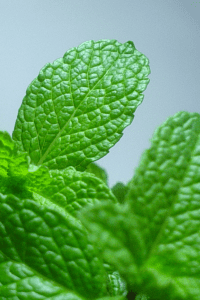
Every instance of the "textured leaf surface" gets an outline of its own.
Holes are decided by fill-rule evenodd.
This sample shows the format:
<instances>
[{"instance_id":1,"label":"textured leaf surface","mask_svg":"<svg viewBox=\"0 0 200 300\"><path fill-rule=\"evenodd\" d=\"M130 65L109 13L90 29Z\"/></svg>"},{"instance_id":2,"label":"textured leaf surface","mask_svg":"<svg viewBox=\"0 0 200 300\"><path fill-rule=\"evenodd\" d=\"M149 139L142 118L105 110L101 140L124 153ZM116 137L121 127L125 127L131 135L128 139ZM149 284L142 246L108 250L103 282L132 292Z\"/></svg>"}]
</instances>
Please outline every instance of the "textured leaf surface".
<instances>
[{"instance_id":1,"label":"textured leaf surface","mask_svg":"<svg viewBox=\"0 0 200 300\"><path fill-rule=\"evenodd\" d=\"M135 277L137 277L138 271L138 262L142 263L142 260L145 255L145 249L140 233L137 229L138 226L134 218L132 213L130 213L125 205L110 203L106 201L92 207L86 207L77 213L78 217L88 230L90 240L95 244L101 247L101 254L105 262L115 267L123 275L127 282L132 282Z\"/></svg>"},{"instance_id":2,"label":"textured leaf surface","mask_svg":"<svg viewBox=\"0 0 200 300\"><path fill-rule=\"evenodd\" d=\"M78 293L87 299L90 297L101 297L106 295L106 275L102 263L98 258L97 251L88 240L86 232L79 221L69 215L64 211L62 213L55 209L48 208L52 206L39 205L36 201L21 199L11 195L7 196L0 194L0 282L4 285L0 285L0 299L52 299L58 300L63 299L80 299L76 296L68 297L67 294L70 290ZM42 294L41 298L38 295Z\"/></svg>"},{"instance_id":3,"label":"textured leaf surface","mask_svg":"<svg viewBox=\"0 0 200 300\"><path fill-rule=\"evenodd\" d=\"M136 50L132 41L122 44L114 40L101 40L97 42L89 41L67 51L62 58L58 59L51 64L49 63L40 71L39 75L29 86L19 111L12 138L17 142L18 150L28 152L31 159L31 163L35 165L43 164L52 169L63 169L72 165L82 172L90 162L97 160L106 155L111 147L121 138L123 129L132 122L134 112L143 99L143 92L149 82L148 76L150 72L147 58Z\"/></svg>"},{"instance_id":4,"label":"textured leaf surface","mask_svg":"<svg viewBox=\"0 0 200 300\"><path fill-rule=\"evenodd\" d=\"M26 153L17 153L15 145L9 134L6 132L0 132L0 193L11 193L17 194L21 193L25 194L26 192L24 188L26 179L25 178L28 173L28 158Z\"/></svg>"},{"instance_id":5,"label":"textured leaf surface","mask_svg":"<svg viewBox=\"0 0 200 300\"><path fill-rule=\"evenodd\" d=\"M9 134L5 130L4 132L0 131L0 176L5 176L3 177L12 176L18 176L25 175L28 173L28 169L29 161L27 157L27 153L18 153L14 142Z\"/></svg>"},{"instance_id":6,"label":"textured leaf surface","mask_svg":"<svg viewBox=\"0 0 200 300\"><path fill-rule=\"evenodd\" d=\"M8 170L9 166L10 158L12 155L13 150L14 146L11 138L9 134L5 131L4 132L0 131L0 176L6 177L7 175Z\"/></svg>"},{"instance_id":7,"label":"textured leaf surface","mask_svg":"<svg viewBox=\"0 0 200 300\"><path fill-rule=\"evenodd\" d=\"M127 294L126 284L125 280L121 277L118 271L114 271L108 275L109 285L108 283L109 289L109 293L113 296L119 295L123 295L126 296Z\"/></svg>"},{"instance_id":8,"label":"textured leaf surface","mask_svg":"<svg viewBox=\"0 0 200 300\"><path fill-rule=\"evenodd\" d=\"M74 216L76 216L76 212L87 204L94 204L106 200L108 200L116 203L117 201L115 197L111 191L103 181L93 175L92 173L75 171L77 170L73 167L69 167L64 170L55 170L50 172L46 169L42 167L35 172L29 173L28 177L29 179L26 184L27 184L29 190L38 194L65 209Z\"/></svg>"},{"instance_id":9,"label":"textured leaf surface","mask_svg":"<svg viewBox=\"0 0 200 300\"><path fill-rule=\"evenodd\" d=\"M130 191L127 199L141 227L141 233L146 245L148 251L145 264L142 271L144 274L143 284L144 282L148 291L155 295L158 289L162 296L167 295L171 299L199 299L200 291L200 178L200 115L197 113L179 112L169 119L161 126L156 131L152 139L152 147L143 154L141 161L130 186ZM150 288L151 284L155 288Z\"/></svg>"},{"instance_id":10,"label":"textured leaf surface","mask_svg":"<svg viewBox=\"0 0 200 300\"><path fill-rule=\"evenodd\" d=\"M4 256L0 249L0 299L3 300L48 300L84 300L84 298L72 291L71 291L44 277L39 275L26 265L22 263L18 262L14 262L8 259Z\"/></svg>"},{"instance_id":11,"label":"textured leaf surface","mask_svg":"<svg viewBox=\"0 0 200 300\"><path fill-rule=\"evenodd\" d=\"M127 207L133 216L137 232L142 242L138 250L132 248L133 240L128 248L128 242L123 242L133 255L129 258L130 268L132 264L137 270L137 276L126 276L134 291L139 293L144 292L152 299L189 300L199 300L200 290L200 178L200 115L197 113L179 112L169 119L156 130L152 139L152 147L143 153L140 164L129 186L130 190L125 200ZM114 262L114 257L119 260L124 258L123 249L121 256L112 249L112 241L106 241L106 234L101 227L107 213L107 224L114 223L118 224L120 215L114 219L109 211L95 208L85 213L86 217L85 225L96 235L105 242L104 254L111 252L107 256L108 263ZM109 235L113 240L113 244L118 234L118 229L115 234L111 227ZM128 236L125 229L121 240ZM119 271L123 270L123 266L119 264ZM138 252L142 254L138 261ZM132 282L128 279L132 277Z\"/></svg>"}]
</instances>

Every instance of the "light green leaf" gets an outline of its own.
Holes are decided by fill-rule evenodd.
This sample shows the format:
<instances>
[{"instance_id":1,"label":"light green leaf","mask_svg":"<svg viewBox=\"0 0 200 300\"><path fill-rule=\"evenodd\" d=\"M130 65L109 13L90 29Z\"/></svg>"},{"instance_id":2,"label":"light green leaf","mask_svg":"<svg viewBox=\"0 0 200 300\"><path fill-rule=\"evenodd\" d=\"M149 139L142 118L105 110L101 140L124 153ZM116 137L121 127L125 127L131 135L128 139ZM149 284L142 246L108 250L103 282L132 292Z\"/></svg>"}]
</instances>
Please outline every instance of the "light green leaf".
<instances>
[{"instance_id":1,"label":"light green leaf","mask_svg":"<svg viewBox=\"0 0 200 300\"><path fill-rule=\"evenodd\" d=\"M28 173L28 158L26 153L21 153L17 152L15 145L12 139L8 133L0 131L0 192L5 194L9 193L18 195L19 194L27 195L25 187L26 176Z\"/></svg>"},{"instance_id":2,"label":"light green leaf","mask_svg":"<svg viewBox=\"0 0 200 300\"><path fill-rule=\"evenodd\" d=\"M110 296L117 296L121 295L126 296L128 292L127 288L127 284L126 282L119 272L112 266L106 263L103 263L104 267L107 273L107 290Z\"/></svg>"},{"instance_id":3,"label":"light green leaf","mask_svg":"<svg viewBox=\"0 0 200 300\"><path fill-rule=\"evenodd\" d=\"M119 219L124 215L117 212L115 218L112 212L108 211L108 203L105 208L96 206L87 211L83 209L83 223L93 232L92 238L98 237L104 247L101 254L107 258L107 262L114 263L116 258L116 269L118 261L128 257L127 262L123 264L118 263L118 271L122 271L133 291L139 294L146 294L152 300L162 299L179 300L199 300L200 290L200 172L200 117L199 113L180 112L169 118L156 130L152 139L152 147L143 153L140 164L130 184L124 207L131 213L134 222L130 219L131 226L124 229L120 240L118 230ZM141 246L133 240L128 237L136 231L141 242ZM119 247L111 246L117 244L116 239L123 244L121 248L121 254L119 254ZM131 273L127 275L124 267L129 261L130 266L126 269ZM107 223L104 228L103 223L107 218ZM117 227L114 233L114 223ZM126 254L129 250L130 257ZM137 253L142 253L141 257Z\"/></svg>"},{"instance_id":4,"label":"light green leaf","mask_svg":"<svg viewBox=\"0 0 200 300\"><path fill-rule=\"evenodd\" d=\"M5 131L0 131L0 177L6 177L8 172L9 164L12 154L14 146L13 142L9 134Z\"/></svg>"},{"instance_id":5,"label":"light green leaf","mask_svg":"<svg viewBox=\"0 0 200 300\"><path fill-rule=\"evenodd\" d=\"M111 147L121 138L122 132L133 120L135 110L142 101L144 97L142 93L146 88L149 81L147 77L150 72L148 59L135 49L133 42L120 43L115 40L101 40L96 42L92 41L85 42L76 48L72 48L64 54L63 58L58 59L51 64L49 63L41 70L38 77L29 85L18 114L12 138L16 141L18 150L28 152L31 159L31 163L38 166L42 164L48 166L49 169L63 169L69 166L74 166L78 171L83 171L88 164L106 155Z\"/></svg>"},{"instance_id":6,"label":"light green leaf","mask_svg":"<svg viewBox=\"0 0 200 300\"><path fill-rule=\"evenodd\" d=\"M127 294L127 288L125 280L121 277L118 271L111 272L113 273L108 274L108 284L109 294L113 296L121 295L126 296Z\"/></svg>"},{"instance_id":7,"label":"light green leaf","mask_svg":"<svg viewBox=\"0 0 200 300\"><path fill-rule=\"evenodd\" d=\"M92 173L75 171L77 170L73 167L69 167L64 170L54 170L49 172L45 167L41 167L35 172L29 173L27 177L26 185L29 191L34 192L48 199L53 203L57 204L63 208L68 212L74 216L76 216L77 211L81 208L88 204L92 205L101 201L108 200L116 203L117 201L115 197L111 191L105 183L100 179L94 176Z\"/></svg>"},{"instance_id":8,"label":"light green leaf","mask_svg":"<svg viewBox=\"0 0 200 300\"><path fill-rule=\"evenodd\" d=\"M4 132L0 131L0 176L6 177L9 176L25 176L28 172L28 160L27 153L20 153L16 150L16 146L9 134L5 130Z\"/></svg>"},{"instance_id":9,"label":"light green leaf","mask_svg":"<svg viewBox=\"0 0 200 300\"><path fill-rule=\"evenodd\" d=\"M21 199L12 195L7 196L0 194L0 299L24 299L25 295L27 299L53 299L58 300L69 299L82 299L72 293L74 292L88 299L106 296L106 273L102 263L99 259L98 250L88 240L87 233L79 221L60 209L57 210L55 204L53 209L46 199L46 205L40 205L35 201L27 199ZM71 298L67 294L71 292Z\"/></svg>"}]
</instances>

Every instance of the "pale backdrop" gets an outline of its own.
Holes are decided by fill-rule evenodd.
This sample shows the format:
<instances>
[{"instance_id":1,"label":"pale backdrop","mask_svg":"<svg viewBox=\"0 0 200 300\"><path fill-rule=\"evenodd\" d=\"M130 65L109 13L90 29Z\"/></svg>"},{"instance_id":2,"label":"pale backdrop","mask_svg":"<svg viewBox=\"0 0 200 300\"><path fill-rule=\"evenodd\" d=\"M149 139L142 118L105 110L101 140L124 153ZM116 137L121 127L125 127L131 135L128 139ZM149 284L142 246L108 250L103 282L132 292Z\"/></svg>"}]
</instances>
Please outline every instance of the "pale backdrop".
<instances>
[{"instance_id":1,"label":"pale backdrop","mask_svg":"<svg viewBox=\"0 0 200 300\"><path fill-rule=\"evenodd\" d=\"M30 82L37 76L39 71L47 62L51 62L60 57L69 49L89 40L110 39L116 39L122 43L132 39L138 51L149 57L151 70L150 83L145 91L143 103L138 107L132 124L125 129L123 137L110 151L106 156L98 161L99 165L105 168L109 175L109 184L111 188L117 181L127 183L134 173L143 151L150 146L150 139L155 129L170 116L181 110L200 113L200 3L187 0L67 0L0 0L0 130L6 130L12 134L18 109L25 94L26 89Z\"/></svg>"}]
</instances>

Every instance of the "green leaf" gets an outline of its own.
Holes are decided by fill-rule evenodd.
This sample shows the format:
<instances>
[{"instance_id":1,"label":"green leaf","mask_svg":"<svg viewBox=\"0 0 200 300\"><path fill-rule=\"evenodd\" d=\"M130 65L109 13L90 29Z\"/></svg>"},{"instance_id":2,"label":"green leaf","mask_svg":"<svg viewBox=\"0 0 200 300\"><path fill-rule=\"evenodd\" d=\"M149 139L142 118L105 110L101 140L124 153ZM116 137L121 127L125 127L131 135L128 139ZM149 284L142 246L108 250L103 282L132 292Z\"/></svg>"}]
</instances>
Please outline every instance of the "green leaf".
<instances>
[{"instance_id":1,"label":"green leaf","mask_svg":"<svg viewBox=\"0 0 200 300\"><path fill-rule=\"evenodd\" d=\"M198 113L180 112L169 118L156 130L152 139L152 147L143 153L140 164L136 171L134 176L129 185L129 191L125 200L127 211L131 214L134 221L130 219L130 227L122 225L123 231L119 239L119 218L123 225L129 216L125 217L120 211L114 215L109 207L110 203L103 206L96 206L87 211L83 209L83 224L89 229L94 240L104 247L101 255L106 258L108 263L113 263L118 270L123 273L128 283L128 288L139 294L146 294L153 300L161 299L180 300L199 300L200 290L200 171L200 117ZM128 238L136 231L141 245L133 239ZM121 241L121 254L118 250ZM127 273L124 269L127 264ZM103 224L107 219L107 225ZM129 258L127 254L129 250ZM119 263L120 259L123 263Z\"/></svg>"},{"instance_id":2,"label":"green leaf","mask_svg":"<svg viewBox=\"0 0 200 300\"><path fill-rule=\"evenodd\" d=\"M112 188L112 191L115 196L117 199L119 203L124 203L126 194L127 194L128 190L128 186L123 184L122 182L120 182L116 183Z\"/></svg>"},{"instance_id":3,"label":"green leaf","mask_svg":"<svg viewBox=\"0 0 200 300\"><path fill-rule=\"evenodd\" d=\"M148 297L144 294L139 294L141 295L137 295L135 299L136 300L150 300L149 297Z\"/></svg>"},{"instance_id":4,"label":"green leaf","mask_svg":"<svg viewBox=\"0 0 200 300\"><path fill-rule=\"evenodd\" d=\"M126 296L127 294L126 284L125 280L121 277L118 271L111 272L113 273L108 274L108 286L109 294L113 296L121 295Z\"/></svg>"},{"instance_id":5,"label":"green leaf","mask_svg":"<svg viewBox=\"0 0 200 300\"><path fill-rule=\"evenodd\" d=\"M16 142L18 149L29 153L31 163L38 166L42 164L48 166L49 169L63 169L69 166L73 166L80 171L84 171L88 164L106 155L111 147L121 138L122 132L133 120L135 110L142 101L144 97L142 93L146 88L149 81L147 77L150 72L148 60L145 56L136 50L133 42L120 43L115 40L101 40L96 42L89 41L67 51L62 58L56 60L52 64L48 63L40 72L38 77L29 85L18 114L13 134L13 138Z\"/></svg>"},{"instance_id":6,"label":"green leaf","mask_svg":"<svg viewBox=\"0 0 200 300\"><path fill-rule=\"evenodd\" d=\"M73 167L69 167L64 170L54 170L49 172L45 167L41 167L35 172L31 173L27 176L27 180L26 185L29 191L34 192L48 199L53 203L57 204L63 208L68 212L74 216L76 216L78 210L88 204L92 205L101 201L108 200L116 203L117 201L115 197L111 191L103 181L93 175L92 173L75 171L77 170Z\"/></svg>"},{"instance_id":7,"label":"green leaf","mask_svg":"<svg viewBox=\"0 0 200 300\"><path fill-rule=\"evenodd\" d=\"M52 208L50 203L46 200L46 205L41 205L30 199L24 199L16 197L12 195L7 196L0 194L0 299L51 299L57 300L72 299L77 300L83 298L90 299L106 296L106 275L105 270L101 261L98 257L98 250L88 240L87 233L79 221L68 214L64 210L56 209L56 205ZM79 292L80 298L76 296Z\"/></svg>"},{"instance_id":8,"label":"green leaf","mask_svg":"<svg viewBox=\"0 0 200 300\"><path fill-rule=\"evenodd\" d=\"M146 253L144 244L140 233L137 229L138 225L131 212L129 211L127 206L116 203L116 204L106 201L104 201L92 207L86 206L76 214L83 224L88 230L89 234L89 238L92 243L97 245L101 248L100 254L105 263L110 264L116 268L128 283L133 281L137 276L139 269L139 267L142 263Z\"/></svg>"},{"instance_id":9,"label":"green leaf","mask_svg":"<svg viewBox=\"0 0 200 300\"><path fill-rule=\"evenodd\" d=\"M126 300L125 296L114 296L108 297L110 296L106 297L96 299L98 300Z\"/></svg>"},{"instance_id":10,"label":"green leaf","mask_svg":"<svg viewBox=\"0 0 200 300\"><path fill-rule=\"evenodd\" d=\"M40 276L37 272L33 270L25 264L19 262L15 262L7 258L5 254L4 256L0 249L0 296L2 300L12 299L12 300L16 299L43 300L82 300L86 299L79 295L75 292L68 289L43 276Z\"/></svg>"},{"instance_id":11,"label":"green leaf","mask_svg":"<svg viewBox=\"0 0 200 300\"><path fill-rule=\"evenodd\" d=\"M25 176L28 172L29 158L28 160L27 153L20 153L16 150L16 146L14 142L8 133L5 130L4 132L0 131L0 176L6 177L9 176Z\"/></svg>"},{"instance_id":12,"label":"green leaf","mask_svg":"<svg viewBox=\"0 0 200 300\"><path fill-rule=\"evenodd\" d=\"M26 153L21 153L17 152L15 145L12 139L8 133L0 131L0 192L5 194L9 193L18 195L19 194L28 195L25 186L26 176L28 173L28 164L29 166L28 158Z\"/></svg>"},{"instance_id":13,"label":"green leaf","mask_svg":"<svg viewBox=\"0 0 200 300\"><path fill-rule=\"evenodd\" d=\"M112 266L106 263L103 263L104 267L107 273L107 290L109 295L112 296L117 296L121 295L126 296L128 292L127 288L127 284L126 282L119 272Z\"/></svg>"},{"instance_id":14,"label":"green leaf","mask_svg":"<svg viewBox=\"0 0 200 300\"><path fill-rule=\"evenodd\" d=\"M86 171L92 173L97 177L99 178L106 183L107 187L108 185L108 176L106 171L104 170L106 169L104 169L95 163L91 163L87 166Z\"/></svg>"},{"instance_id":15,"label":"green leaf","mask_svg":"<svg viewBox=\"0 0 200 300\"><path fill-rule=\"evenodd\" d=\"M5 131L4 132L0 131L0 176L6 177L8 172L9 164L13 151L14 145L12 139L9 134Z\"/></svg>"}]
</instances>

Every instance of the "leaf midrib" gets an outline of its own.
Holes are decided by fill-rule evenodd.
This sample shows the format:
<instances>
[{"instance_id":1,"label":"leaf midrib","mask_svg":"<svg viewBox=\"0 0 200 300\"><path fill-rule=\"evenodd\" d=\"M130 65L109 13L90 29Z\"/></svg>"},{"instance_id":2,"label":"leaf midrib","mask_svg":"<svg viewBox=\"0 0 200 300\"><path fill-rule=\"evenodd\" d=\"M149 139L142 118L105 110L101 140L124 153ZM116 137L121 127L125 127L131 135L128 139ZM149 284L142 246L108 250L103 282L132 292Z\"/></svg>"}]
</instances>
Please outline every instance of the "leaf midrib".
<instances>
[{"instance_id":1,"label":"leaf midrib","mask_svg":"<svg viewBox=\"0 0 200 300\"><path fill-rule=\"evenodd\" d=\"M95 88L103 78L113 66L119 58L119 55L117 57L111 65L106 71L104 74L97 82L93 87L94 88L90 89L83 99L82 99L77 107L74 111L71 116L60 131L58 133L45 152L36 165L38 166L42 164L46 158L53 147L58 138L59 138L67 126L74 116L77 110L84 100L87 98L91 91L93 91ZM71 89L71 81L69 81L70 83L70 91ZM71 92L71 97L73 101L73 98L72 94ZM70 75L71 69L70 67L69 75ZM54 101L53 98L52 101ZM119 54L119 52L117 53ZM117 49L118 51L118 48Z\"/></svg>"},{"instance_id":2,"label":"leaf midrib","mask_svg":"<svg viewBox=\"0 0 200 300\"><path fill-rule=\"evenodd\" d=\"M168 219L170 217L172 210L174 207L174 202L175 204L178 197L180 189L183 187L183 183L190 167L191 165L191 161L193 157L193 154L200 139L200 134L199 136L194 144L194 146L191 152L190 159L188 162L188 165L186 169L185 170L184 176L182 177L182 181L178 189L177 190L176 197L175 195L174 200L169 210L161 227L157 235L147 256L144 264L141 268L141 269L145 268L145 267L148 263L148 262L153 254L154 253L156 252L156 248L159 243L160 237L161 237L164 230L167 225Z\"/></svg>"}]
</instances>

